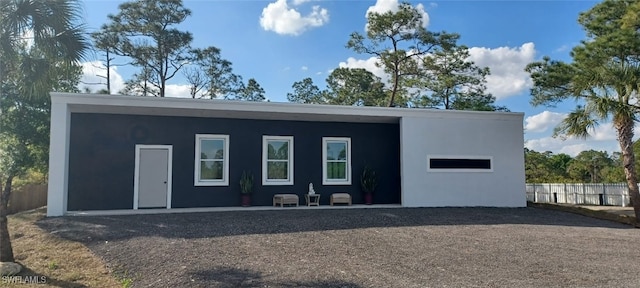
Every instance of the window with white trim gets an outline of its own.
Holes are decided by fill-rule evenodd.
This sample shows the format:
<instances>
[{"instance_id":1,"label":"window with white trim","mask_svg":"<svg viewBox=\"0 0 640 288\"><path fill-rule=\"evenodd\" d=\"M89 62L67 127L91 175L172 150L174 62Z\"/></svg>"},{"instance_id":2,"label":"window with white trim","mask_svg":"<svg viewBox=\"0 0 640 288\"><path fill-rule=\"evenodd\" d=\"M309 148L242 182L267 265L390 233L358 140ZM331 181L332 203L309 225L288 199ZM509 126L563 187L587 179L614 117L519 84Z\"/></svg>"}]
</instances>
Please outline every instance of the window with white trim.
<instances>
[{"instance_id":1,"label":"window with white trim","mask_svg":"<svg viewBox=\"0 0 640 288\"><path fill-rule=\"evenodd\" d=\"M194 186L229 186L229 135L201 134L196 134Z\"/></svg>"},{"instance_id":2,"label":"window with white trim","mask_svg":"<svg viewBox=\"0 0 640 288\"><path fill-rule=\"evenodd\" d=\"M293 136L263 136L262 185L293 185L293 147Z\"/></svg>"},{"instance_id":3,"label":"window with white trim","mask_svg":"<svg viewBox=\"0 0 640 288\"><path fill-rule=\"evenodd\" d=\"M351 185L351 139L343 137L322 137L322 147L323 151L322 153L323 185Z\"/></svg>"}]
</instances>

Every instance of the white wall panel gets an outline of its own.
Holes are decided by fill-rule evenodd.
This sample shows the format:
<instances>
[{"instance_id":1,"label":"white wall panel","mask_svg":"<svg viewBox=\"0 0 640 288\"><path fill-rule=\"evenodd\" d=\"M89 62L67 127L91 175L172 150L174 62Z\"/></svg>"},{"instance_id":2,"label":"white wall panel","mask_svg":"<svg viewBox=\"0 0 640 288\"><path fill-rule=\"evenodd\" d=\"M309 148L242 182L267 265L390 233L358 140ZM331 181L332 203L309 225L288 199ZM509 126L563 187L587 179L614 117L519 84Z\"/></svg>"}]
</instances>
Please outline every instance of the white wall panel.
<instances>
[{"instance_id":1,"label":"white wall panel","mask_svg":"<svg viewBox=\"0 0 640 288\"><path fill-rule=\"evenodd\" d=\"M522 207L526 206L524 165L522 114L495 114L485 113L481 118L479 114L454 113L451 117L405 117L401 118L402 204L407 207L470 206ZM492 171L468 171L454 172L428 171L428 155L445 155L467 157L492 157ZM470 115L475 117L464 117Z\"/></svg>"}]
</instances>

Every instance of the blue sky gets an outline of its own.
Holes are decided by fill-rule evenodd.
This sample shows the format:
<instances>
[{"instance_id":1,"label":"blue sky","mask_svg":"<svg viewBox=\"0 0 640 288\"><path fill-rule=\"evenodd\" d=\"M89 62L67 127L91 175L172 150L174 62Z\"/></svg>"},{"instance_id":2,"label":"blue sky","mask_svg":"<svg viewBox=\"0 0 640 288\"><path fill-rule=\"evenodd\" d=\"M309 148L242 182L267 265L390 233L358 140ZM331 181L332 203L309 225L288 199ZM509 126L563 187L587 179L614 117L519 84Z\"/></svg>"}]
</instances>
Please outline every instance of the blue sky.
<instances>
[{"instance_id":1,"label":"blue sky","mask_svg":"<svg viewBox=\"0 0 640 288\"><path fill-rule=\"evenodd\" d=\"M382 71L368 55L360 55L344 47L353 31L364 33L367 11L387 11L397 6L397 0L360 1L356 0L333 1L303 0L236 1L202 0L196 1L184 0L184 6L192 10L192 15L179 27L192 33L194 37L192 46L200 48L215 46L222 50L222 56L233 63L234 72L246 79L255 78L266 91L266 96L272 101L283 102L293 83L307 77L313 78L315 84L323 88L329 71L338 67L359 67L368 69L380 76ZM602 123L589 140L571 139L564 141L550 137L554 126L576 105L571 101L554 108L529 106L531 81L523 70L526 65L547 55L557 60L570 60L569 53L586 36L576 21L579 13L593 7L598 1L514 1L409 1L422 10L428 30L454 32L461 34L460 43L470 47L471 59L480 66L488 66L493 73L488 79L489 92L498 98L497 104L506 106L512 111L526 113L524 122L526 146L537 151L563 152L572 155L588 149L619 151L615 137L615 132L609 123ZM85 22L90 31L94 31L107 21L107 14L116 14L121 1L109 0L85 0L84 5ZM170 80L167 94L174 97L188 97L188 90L182 77ZM94 74L105 74L98 68L100 62L85 63L85 82L101 81ZM136 70L129 67L117 67L115 81L116 88ZM92 90L104 88L98 85L89 85Z\"/></svg>"}]
</instances>

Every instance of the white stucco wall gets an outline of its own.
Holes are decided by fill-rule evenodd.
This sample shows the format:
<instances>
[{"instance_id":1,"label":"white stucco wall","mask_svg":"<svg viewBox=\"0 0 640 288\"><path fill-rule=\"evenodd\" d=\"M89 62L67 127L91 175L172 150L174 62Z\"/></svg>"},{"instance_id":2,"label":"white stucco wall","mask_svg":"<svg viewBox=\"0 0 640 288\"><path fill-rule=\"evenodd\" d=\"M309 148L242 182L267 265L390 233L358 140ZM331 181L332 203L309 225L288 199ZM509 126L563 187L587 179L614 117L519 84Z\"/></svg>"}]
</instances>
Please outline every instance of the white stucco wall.
<instances>
[{"instance_id":1,"label":"white stucco wall","mask_svg":"<svg viewBox=\"0 0 640 288\"><path fill-rule=\"evenodd\" d=\"M49 166L47 204L47 216L63 216L67 209L68 164L68 145L70 122L69 111L66 103L61 103L52 98L51 115Z\"/></svg>"},{"instance_id":2,"label":"white stucco wall","mask_svg":"<svg viewBox=\"0 0 640 288\"><path fill-rule=\"evenodd\" d=\"M431 117L403 117L400 123L401 139L402 205L406 207L476 206L515 207L526 207L525 187L522 114L516 113L451 113L449 114L436 114ZM440 172L428 171L428 155L444 155L468 157L487 156L492 158L492 172Z\"/></svg>"}]
</instances>

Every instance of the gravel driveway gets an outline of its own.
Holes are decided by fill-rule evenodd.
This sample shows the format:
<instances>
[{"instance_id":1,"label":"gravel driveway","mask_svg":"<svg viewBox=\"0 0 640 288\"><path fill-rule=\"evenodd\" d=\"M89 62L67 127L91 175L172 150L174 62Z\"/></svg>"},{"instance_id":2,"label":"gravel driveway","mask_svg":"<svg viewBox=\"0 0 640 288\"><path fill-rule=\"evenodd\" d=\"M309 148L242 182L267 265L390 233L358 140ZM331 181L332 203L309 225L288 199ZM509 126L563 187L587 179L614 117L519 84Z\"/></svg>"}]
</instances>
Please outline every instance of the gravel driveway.
<instances>
[{"instance_id":1,"label":"gravel driveway","mask_svg":"<svg viewBox=\"0 0 640 288\"><path fill-rule=\"evenodd\" d=\"M134 287L640 287L640 231L624 225L563 212L531 208L399 208L377 209L315 209L297 210L284 208L276 211L249 211L119 216L67 217L42 219L37 225L62 237L82 242L114 269L134 279Z\"/></svg>"}]
</instances>

